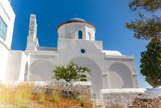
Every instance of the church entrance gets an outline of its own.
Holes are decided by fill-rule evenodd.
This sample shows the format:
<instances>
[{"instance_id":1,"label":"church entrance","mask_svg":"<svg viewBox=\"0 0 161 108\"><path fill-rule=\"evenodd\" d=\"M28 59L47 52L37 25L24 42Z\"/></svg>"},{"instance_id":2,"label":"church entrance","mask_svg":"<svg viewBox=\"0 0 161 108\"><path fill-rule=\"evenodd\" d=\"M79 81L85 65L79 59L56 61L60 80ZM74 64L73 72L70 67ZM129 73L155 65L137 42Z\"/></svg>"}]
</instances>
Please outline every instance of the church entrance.
<instances>
[{"instance_id":1,"label":"church entrance","mask_svg":"<svg viewBox=\"0 0 161 108\"><path fill-rule=\"evenodd\" d=\"M92 91L92 95L95 95L96 99L99 99L100 97L100 90L103 88L102 83L102 73L100 68L98 64L93 60L87 57L77 57L73 59L69 62L72 62L78 64L80 66L84 66L88 67L91 71L91 75L88 75L90 79Z\"/></svg>"}]
</instances>

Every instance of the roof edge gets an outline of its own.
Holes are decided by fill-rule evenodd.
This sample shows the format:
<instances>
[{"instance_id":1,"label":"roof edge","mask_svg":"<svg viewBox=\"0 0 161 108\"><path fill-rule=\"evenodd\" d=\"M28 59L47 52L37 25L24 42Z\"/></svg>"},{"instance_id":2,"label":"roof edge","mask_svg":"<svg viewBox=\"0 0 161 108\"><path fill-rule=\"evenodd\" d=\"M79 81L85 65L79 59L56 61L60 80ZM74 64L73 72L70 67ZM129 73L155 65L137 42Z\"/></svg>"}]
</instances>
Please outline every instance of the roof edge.
<instances>
[{"instance_id":1,"label":"roof edge","mask_svg":"<svg viewBox=\"0 0 161 108\"><path fill-rule=\"evenodd\" d=\"M61 24L57 27L57 30L62 26L65 24L74 23L81 23L88 24L93 27L96 32L96 29L94 25L88 22L84 21L68 21L66 22L65 22Z\"/></svg>"}]
</instances>

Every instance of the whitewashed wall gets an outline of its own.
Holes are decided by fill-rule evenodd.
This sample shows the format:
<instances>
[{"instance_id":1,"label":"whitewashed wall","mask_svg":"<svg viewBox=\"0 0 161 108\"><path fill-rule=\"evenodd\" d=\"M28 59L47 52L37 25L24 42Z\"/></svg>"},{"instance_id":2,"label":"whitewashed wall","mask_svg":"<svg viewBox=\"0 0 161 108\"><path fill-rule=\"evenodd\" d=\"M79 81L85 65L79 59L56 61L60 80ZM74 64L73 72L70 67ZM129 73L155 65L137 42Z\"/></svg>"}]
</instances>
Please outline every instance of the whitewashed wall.
<instances>
[{"instance_id":1,"label":"whitewashed wall","mask_svg":"<svg viewBox=\"0 0 161 108\"><path fill-rule=\"evenodd\" d=\"M5 81L24 81L25 63L26 65L26 56L23 51L9 51L9 54L7 63L7 67L5 75Z\"/></svg>"},{"instance_id":2,"label":"whitewashed wall","mask_svg":"<svg viewBox=\"0 0 161 108\"><path fill-rule=\"evenodd\" d=\"M12 39L13 29L15 17L15 14L8 0L1 0L0 3L0 16L4 21L7 26L7 30L6 39L4 42L0 37L0 41L2 41L10 50Z\"/></svg>"},{"instance_id":3,"label":"whitewashed wall","mask_svg":"<svg viewBox=\"0 0 161 108\"><path fill-rule=\"evenodd\" d=\"M134 57L126 56L106 56L105 61L106 69L105 74L107 75L108 79L108 83L105 84L108 84L108 88L138 88L137 76L135 64L134 59ZM106 89L105 87L104 89Z\"/></svg>"},{"instance_id":4,"label":"whitewashed wall","mask_svg":"<svg viewBox=\"0 0 161 108\"><path fill-rule=\"evenodd\" d=\"M32 81L36 81L37 80L42 81L46 81L46 77L49 80L51 80L46 72L44 69L48 70L48 63L45 64L47 65L41 66L39 65L32 67L34 63L38 60L46 60L50 61L53 65L66 65L73 61L80 65L84 65L88 67L92 70L92 75L91 82L93 82L92 89L93 87L93 91L97 96L99 99L99 93L101 89L116 88L129 88L138 87L137 84L136 73L135 69L134 58L132 57L122 56L121 54L117 55L110 56L106 55L109 53L104 53L101 49L101 43L100 45L98 41L99 48L97 45L90 41L86 40L75 40L62 38L58 38L58 47L56 52L50 55L50 51L45 51L41 50L41 52L37 51L31 53L29 58L29 63L30 73L32 73L36 72L35 76L33 73L33 77L37 77L36 80L31 78L28 80ZM81 49L85 49L85 53L81 53ZM118 66L115 66L115 62L117 64L118 62ZM113 72L115 74L109 74ZM32 74L28 75L31 76ZM114 69L113 67L114 64Z\"/></svg>"},{"instance_id":5,"label":"whitewashed wall","mask_svg":"<svg viewBox=\"0 0 161 108\"><path fill-rule=\"evenodd\" d=\"M6 71L7 66L8 54L9 51L8 50L4 45L0 43L0 81L3 81L4 80L4 76Z\"/></svg>"},{"instance_id":6,"label":"whitewashed wall","mask_svg":"<svg viewBox=\"0 0 161 108\"><path fill-rule=\"evenodd\" d=\"M86 75L90 78L89 81L91 82L92 94L95 94L96 96L96 98L100 98L100 91L103 87L102 76L102 71L99 65L99 64L90 58L88 57L77 57L73 59L69 62L73 62L81 66L85 66L89 68L91 70L91 74L90 75L88 74Z\"/></svg>"},{"instance_id":7,"label":"whitewashed wall","mask_svg":"<svg viewBox=\"0 0 161 108\"><path fill-rule=\"evenodd\" d=\"M55 80L51 77L54 77L54 73L53 72L54 68L54 64L51 62L47 60L43 59L40 59L38 60L33 63L32 64L29 68L29 76L28 80L35 81L53 81Z\"/></svg>"},{"instance_id":8,"label":"whitewashed wall","mask_svg":"<svg viewBox=\"0 0 161 108\"><path fill-rule=\"evenodd\" d=\"M12 36L14 23L15 17L15 15L8 0L0 0L0 16L3 20L7 26L7 28L6 39L4 40L0 38L0 81L3 81L4 80L4 76L6 71L7 65L8 56L8 52L11 46Z\"/></svg>"},{"instance_id":9,"label":"whitewashed wall","mask_svg":"<svg viewBox=\"0 0 161 108\"><path fill-rule=\"evenodd\" d=\"M89 40L89 35L88 33L92 34L91 35L91 40L95 40L95 30L88 24L81 23L77 22L73 22L69 24L65 24L61 26L58 30L59 38L74 39L78 39L78 31L80 30L82 31L82 35L84 40Z\"/></svg>"}]
</instances>

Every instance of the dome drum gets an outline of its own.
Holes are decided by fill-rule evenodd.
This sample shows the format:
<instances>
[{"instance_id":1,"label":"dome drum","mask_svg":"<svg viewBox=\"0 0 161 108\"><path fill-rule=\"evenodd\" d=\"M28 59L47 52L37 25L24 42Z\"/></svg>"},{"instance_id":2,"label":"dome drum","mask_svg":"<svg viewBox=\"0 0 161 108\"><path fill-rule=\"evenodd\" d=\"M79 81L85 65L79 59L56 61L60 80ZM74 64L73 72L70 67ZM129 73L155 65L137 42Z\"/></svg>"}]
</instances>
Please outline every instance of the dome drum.
<instances>
[{"instance_id":1,"label":"dome drum","mask_svg":"<svg viewBox=\"0 0 161 108\"><path fill-rule=\"evenodd\" d=\"M93 24L89 23L82 19L78 18L73 18L68 21L58 26L58 30L59 38L63 38L74 39L78 39L91 40L95 40L95 26ZM81 36L80 34L81 31Z\"/></svg>"}]
</instances>

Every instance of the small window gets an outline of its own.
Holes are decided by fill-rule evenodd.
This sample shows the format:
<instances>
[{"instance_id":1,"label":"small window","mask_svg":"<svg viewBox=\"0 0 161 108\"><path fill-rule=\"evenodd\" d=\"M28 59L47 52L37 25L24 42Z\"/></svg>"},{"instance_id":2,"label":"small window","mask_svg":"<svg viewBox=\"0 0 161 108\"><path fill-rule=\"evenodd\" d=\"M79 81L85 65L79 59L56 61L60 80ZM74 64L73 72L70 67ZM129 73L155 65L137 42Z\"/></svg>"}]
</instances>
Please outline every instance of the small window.
<instances>
[{"instance_id":1,"label":"small window","mask_svg":"<svg viewBox=\"0 0 161 108\"><path fill-rule=\"evenodd\" d=\"M85 50L83 49L81 49L81 53L85 53Z\"/></svg>"},{"instance_id":2,"label":"small window","mask_svg":"<svg viewBox=\"0 0 161 108\"><path fill-rule=\"evenodd\" d=\"M7 30L7 26L4 21L3 21L1 17L0 18L0 36L5 42Z\"/></svg>"},{"instance_id":3,"label":"small window","mask_svg":"<svg viewBox=\"0 0 161 108\"><path fill-rule=\"evenodd\" d=\"M83 38L82 35L82 31L78 31L78 39L82 39Z\"/></svg>"}]
</instances>

